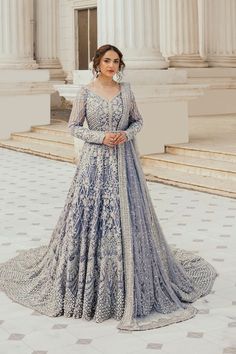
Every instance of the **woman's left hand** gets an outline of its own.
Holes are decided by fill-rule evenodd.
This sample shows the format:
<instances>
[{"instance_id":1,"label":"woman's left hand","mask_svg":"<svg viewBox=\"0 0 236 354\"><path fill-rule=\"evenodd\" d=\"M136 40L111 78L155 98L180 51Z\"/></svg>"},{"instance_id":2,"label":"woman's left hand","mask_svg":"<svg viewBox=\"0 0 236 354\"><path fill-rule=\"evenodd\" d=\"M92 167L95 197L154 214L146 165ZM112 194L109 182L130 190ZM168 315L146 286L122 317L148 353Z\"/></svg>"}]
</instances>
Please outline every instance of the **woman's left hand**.
<instances>
[{"instance_id":1,"label":"woman's left hand","mask_svg":"<svg viewBox=\"0 0 236 354\"><path fill-rule=\"evenodd\" d=\"M113 144L116 145L123 143L127 141L127 136L125 132L126 131L119 131L121 132L117 133L113 141Z\"/></svg>"}]
</instances>

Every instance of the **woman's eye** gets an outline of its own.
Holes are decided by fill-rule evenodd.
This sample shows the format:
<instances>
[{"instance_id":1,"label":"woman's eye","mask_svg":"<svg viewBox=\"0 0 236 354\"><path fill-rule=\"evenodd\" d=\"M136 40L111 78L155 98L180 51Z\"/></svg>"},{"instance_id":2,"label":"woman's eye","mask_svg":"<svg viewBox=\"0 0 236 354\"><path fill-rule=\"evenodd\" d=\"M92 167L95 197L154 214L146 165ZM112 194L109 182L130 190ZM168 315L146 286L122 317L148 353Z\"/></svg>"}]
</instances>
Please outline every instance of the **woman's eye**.
<instances>
[{"instance_id":1,"label":"woman's eye","mask_svg":"<svg viewBox=\"0 0 236 354\"><path fill-rule=\"evenodd\" d=\"M105 59L104 62L107 63L110 61L107 59ZM114 64L118 64L119 62L118 61L114 61Z\"/></svg>"}]
</instances>

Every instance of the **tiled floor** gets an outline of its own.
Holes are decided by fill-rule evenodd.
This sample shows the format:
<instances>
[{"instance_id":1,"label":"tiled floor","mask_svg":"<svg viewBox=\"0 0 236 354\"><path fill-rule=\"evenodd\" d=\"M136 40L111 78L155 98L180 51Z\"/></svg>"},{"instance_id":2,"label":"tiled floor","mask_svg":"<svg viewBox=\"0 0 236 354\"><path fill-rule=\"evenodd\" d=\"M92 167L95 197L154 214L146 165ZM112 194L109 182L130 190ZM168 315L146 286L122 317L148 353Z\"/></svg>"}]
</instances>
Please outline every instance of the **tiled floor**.
<instances>
[{"instance_id":1,"label":"tiled floor","mask_svg":"<svg viewBox=\"0 0 236 354\"><path fill-rule=\"evenodd\" d=\"M6 297L4 293L0 293L0 354L120 354L150 354L154 353L167 354L228 354L236 353L236 200L172 187L161 184L149 183L150 192L160 221L169 243L186 249L193 250L203 256L214 265L220 274L210 295L197 301L195 305L200 310L198 315L191 320L158 329L139 332L120 332L116 327L117 321L109 320L99 324L92 321L59 317L51 318L40 315L29 309L14 303ZM0 149L0 261L4 261L13 256L20 250L48 243L52 231L64 202L72 178L75 170L75 166L8 150Z\"/></svg>"}]
</instances>

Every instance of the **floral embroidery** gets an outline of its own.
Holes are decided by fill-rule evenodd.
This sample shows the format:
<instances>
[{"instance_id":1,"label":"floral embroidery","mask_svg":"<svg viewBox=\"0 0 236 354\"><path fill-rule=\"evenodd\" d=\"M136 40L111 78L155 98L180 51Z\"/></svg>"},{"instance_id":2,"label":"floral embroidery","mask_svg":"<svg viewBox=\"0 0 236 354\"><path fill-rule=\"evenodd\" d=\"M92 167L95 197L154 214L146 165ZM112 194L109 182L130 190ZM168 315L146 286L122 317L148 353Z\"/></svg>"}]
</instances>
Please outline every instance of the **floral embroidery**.
<instances>
[{"instance_id":1,"label":"floral embroidery","mask_svg":"<svg viewBox=\"0 0 236 354\"><path fill-rule=\"evenodd\" d=\"M13 300L49 316L61 316L80 318L101 322L111 317L121 321L117 327L124 330L142 330L160 327L193 317L197 311L190 304L198 298L210 292L216 275L215 269L202 258L191 253L181 250L171 250L166 242L160 225L154 210L134 144L136 135L141 129L143 122L129 84L124 82L121 86L121 92L109 102L91 92L83 86L74 102L69 123L71 133L84 141L80 162L76 169L62 212L53 231L49 245L21 252L18 256L0 266L0 286ZM126 130L128 141L115 147L109 147L102 144L106 131L116 131ZM84 127L85 119L89 127Z\"/></svg>"}]
</instances>

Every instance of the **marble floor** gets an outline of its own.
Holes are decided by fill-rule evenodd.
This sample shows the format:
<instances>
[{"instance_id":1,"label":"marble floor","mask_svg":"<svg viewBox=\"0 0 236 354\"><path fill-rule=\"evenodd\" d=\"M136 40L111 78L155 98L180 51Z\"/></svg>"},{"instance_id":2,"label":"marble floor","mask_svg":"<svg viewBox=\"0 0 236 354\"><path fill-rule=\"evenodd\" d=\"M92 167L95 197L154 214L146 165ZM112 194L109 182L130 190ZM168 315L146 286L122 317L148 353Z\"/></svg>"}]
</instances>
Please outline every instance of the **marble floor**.
<instances>
[{"instance_id":1,"label":"marble floor","mask_svg":"<svg viewBox=\"0 0 236 354\"><path fill-rule=\"evenodd\" d=\"M194 305L200 310L196 317L187 321L158 329L139 332L121 332L116 328L117 322L111 319L100 324L90 321L60 317L52 318L40 315L32 310L12 302L4 293L0 293L0 354L140 354L180 354L184 353L199 354L228 354L236 353L236 206L236 200L204 193L177 188L157 183L148 183L155 209L169 243L196 252L213 264L219 273L211 294L199 300ZM0 263L17 254L20 250L47 244L64 202L75 168L72 164L59 162L0 148Z\"/></svg>"}]
</instances>

